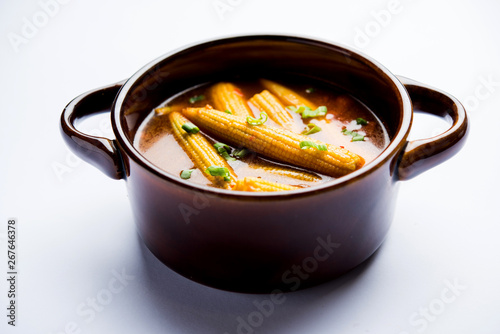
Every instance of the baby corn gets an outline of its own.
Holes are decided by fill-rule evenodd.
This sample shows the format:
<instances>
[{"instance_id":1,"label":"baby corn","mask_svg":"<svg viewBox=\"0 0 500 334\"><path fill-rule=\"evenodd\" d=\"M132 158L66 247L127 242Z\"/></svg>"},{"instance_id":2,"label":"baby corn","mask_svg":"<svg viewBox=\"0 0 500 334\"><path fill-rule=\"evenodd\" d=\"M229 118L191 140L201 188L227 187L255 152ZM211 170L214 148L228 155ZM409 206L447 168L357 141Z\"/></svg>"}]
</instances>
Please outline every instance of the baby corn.
<instances>
[{"instance_id":1,"label":"baby corn","mask_svg":"<svg viewBox=\"0 0 500 334\"><path fill-rule=\"evenodd\" d=\"M246 102L241 92L235 85L231 83L222 82L216 84L211 88L210 92L215 108L225 112L229 111L231 114L241 116L254 116L250 108Z\"/></svg>"},{"instance_id":2,"label":"baby corn","mask_svg":"<svg viewBox=\"0 0 500 334\"><path fill-rule=\"evenodd\" d=\"M253 126L248 124L245 118L232 115L206 107L204 108L185 108L182 112L189 119L213 134L225 140L245 147L272 159L302 167L334 177L342 176L360 168L365 163L363 158L343 148L321 142L317 140L283 129L275 128L264 125ZM299 144L304 141L308 141L326 147L326 152L312 147L301 149Z\"/></svg>"},{"instance_id":3,"label":"baby corn","mask_svg":"<svg viewBox=\"0 0 500 334\"><path fill-rule=\"evenodd\" d=\"M239 179L236 181L236 185L233 190L255 192L265 192L282 191L286 191L291 190L300 189L300 187L294 186L268 181L253 177L246 177L243 179Z\"/></svg>"},{"instance_id":4,"label":"baby corn","mask_svg":"<svg viewBox=\"0 0 500 334\"><path fill-rule=\"evenodd\" d=\"M159 116L168 114L172 112L176 111L180 112L182 110L182 106L180 105L171 105L173 106L168 106L157 108L155 110L156 115L160 115Z\"/></svg>"},{"instance_id":5,"label":"baby corn","mask_svg":"<svg viewBox=\"0 0 500 334\"><path fill-rule=\"evenodd\" d=\"M305 106L311 108L313 111L319 107L317 105L305 98L301 96L292 90L275 82L265 79L261 79L260 81L262 85L276 96L287 106L296 106L294 107Z\"/></svg>"},{"instance_id":6,"label":"baby corn","mask_svg":"<svg viewBox=\"0 0 500 334\"><path fill-rule=\"evenodd\" d=\"M259 162L250 164L250 168L262 170L269 173L276 175L283 176L305 181L312 182L321 180L321 177L315 174L292 168L283 166L277 166L273 164L267 163L259 159Z\"/></svg>"},{"instance_id":7,"label":"baby corn","mask_svg":"<svg viewBox=\"0 0 500 334\"><path fill-rule=\"evenodd\" d=\"M213 185L227 189L233 188L237 177L232 169L223 157L221 157L211 143L200 133L187 133L182 127L184 124L190 121L178 112L172 112L168 115L174 137L179 144L188 155L197 169L198 167L205 177L211 181ZM224 181L224 178L220 176L213 176L205 172L211 166L226 167L229 173L230 181Z\"/></svg>"},{"instance_id":8,"label":"baby corn","mask_svg":"<svg viewBox=\"0 0 500 334\"><path fill-rule=\"evenodd\" d=\"M261 112L266 112L269 117L276 123L284 128L288 130L292 130L294 125L293 117L285 107L281 103L276 97L267 90L265 90L258 94L255 95L248 101L257 107Z\"/></svg>"}]
</instances>

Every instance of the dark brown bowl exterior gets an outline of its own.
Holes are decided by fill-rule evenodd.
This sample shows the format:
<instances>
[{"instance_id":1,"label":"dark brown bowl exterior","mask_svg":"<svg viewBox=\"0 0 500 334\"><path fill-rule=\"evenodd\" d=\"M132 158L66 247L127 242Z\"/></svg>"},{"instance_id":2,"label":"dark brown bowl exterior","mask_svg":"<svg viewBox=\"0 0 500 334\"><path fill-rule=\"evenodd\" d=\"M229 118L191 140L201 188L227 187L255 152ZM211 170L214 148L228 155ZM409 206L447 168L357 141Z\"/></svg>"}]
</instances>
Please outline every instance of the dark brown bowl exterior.
<instances>
[{"instance_id":1,"label":"dark brown bowl exterior","mask_svg":"<svg viewBox=\"0 0 500 334\"><path fill-rule=\"evenodd\" d=\"M328 188L299 195L262 197L215 194L175 184L151 173L130 159L129 168L128 188L140 234L150 250L169 267L184 276L204 284L228 290L250 292L270 292L274 289L290 291L320 283L342 274L364 261L380 246L390 226L396 195L396 185L392 180L390 159L358 180L346 184L333 191Z\"/></svg>"},{"instance_id":2,"label":"dark brown bowl exterior","mask_svg":"<svg viewBox=\"0 0 500 334\"><path fill-rule=\"evenodd\" d=\"M463 144L468 124L465 112L458 101L446 94L411 82L407 83L417 94L415 104L428 106L427 112L452 115L454 125L439 138L407 143L412 117L412 101L404 86L394 75L372 60L341 46L306 38L267 36L242 36L207 42L176 51L149 64L123 84L113 85L79 96L67 106L61 118L62 131L69 146L82 157L114 178L125 178L139 234L150 250L167 266L184 276L201 283L221 289L244 292L293 291L330 280L352 269L370 257L382 243L391 224L397 192L398 180L410 178L453 155ZM379 157L359 170L327 184L291 192L271 193L256 193L233 192L196 185L166 173L145 159L134 147L132 143L139 126L152 109L173 94L203 82L231 78L235 75L271 76L277 73L306 76L336 85L363 101L383 122L390 134L391 144ZM102 96L117 94L110 111L116 141L85 135L74 128L73 123L78 117L102 110Z\"/></svg>"}]
</instances>

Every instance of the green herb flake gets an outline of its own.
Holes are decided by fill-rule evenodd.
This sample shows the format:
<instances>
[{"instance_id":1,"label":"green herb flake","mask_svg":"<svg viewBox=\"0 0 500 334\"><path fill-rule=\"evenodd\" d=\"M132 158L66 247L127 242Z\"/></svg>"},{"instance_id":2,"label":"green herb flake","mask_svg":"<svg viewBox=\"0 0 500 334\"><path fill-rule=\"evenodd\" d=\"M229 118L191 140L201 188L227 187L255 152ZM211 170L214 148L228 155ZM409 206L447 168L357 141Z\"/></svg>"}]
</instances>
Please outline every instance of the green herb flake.
<instances>
[{"instance_id":1,"label":"green herb flake","mask_svg":"<svg viewBox=\"0 0 500 334\"><path fill-rule=\"evenodd\" d=\"M303 119L305 118L309 118L325 116L327 113L327 107L325 106L321 106L314 110L306 106L301 106L297 108L293 106L288 106L287 108L292 111L298 113L300 113Z\"/></svg>"},{"instance_id":2,"label":"green herb flake","mask_svg":"<svg viewBox=\"0 0 500 334\"><path fill-rule=\"evenodd\" d=\"M232 114L232 112L228 109L224 110L225 113Z\"/></svg>"},{"instance_id":3,"label":"green herb flake","mask_svg":"<svg viewBox=\"0 0 500 334\"><path fill-rule=\"evenodd\" d=\"M287 106L287 109L291 110L293 112L298 113L302 113L305 108L307 108L309 107L301 106L299 108L292 106Z\"/></svg>"},{"instance_id":4,"label":"green herb flake","mask_svg":"<svg viewBox=\"0 0 500 334\"><path fill-rule=\"evenodd\" d=\"M321 131L322 129L317 125L313 123L309 123L308 125L307 123L307 127L302 133L302 134L307 135L313 134Z\"/></svg>"},{"instance_id":5,"label":"green herb flake","mask_svg":"<svg viewBox=\"0 0 500 334\"><path fill-rule=\"evenodd\" d=\"M182 170L180 176L183 179L188 179L190 178L192 173L194 170L195 169L190 169L188 170Z\"/></svg>"},{"instance_id":6,"label":"green herb flake","mask_svg":"<svg viewBox=\"0 0 500 334\"><path fill-rule=\"evenodd\" d=\"M205 99L205 96L203 95L196 95L194 96L189 99L189 103L193 104L197 102L201 101Z\"/></svg>"},{"instance_id":7,"label":"green herb flake","mask_svg":"<svg viewBox=\"0 0 500 334\"><path fill-rule=\"evenodd\" d=\"M311 87L309 88L308 88L304 91L309 94L310 94L314 92L315 92L315 88Z\"/></svg>"},{"instance_id":8,"label":"green herb flake","mask_svg":"<svg viewBox=\"0 0 500 334\"><path fill-rule=\"evenodd\" d=\"M361 118L357 118L356 121L357 124L360 125L367 125L368 123L365 119Z\"/></svg>"},{"instance_id":9,"label":"green herb flake","mask_svg":"<svg viewBox=\"0 0 500 334\"><path fill-rule=\"evenodd\" d=\"M200 131L198 127L192 123L191 122L187 122L182 125L182 129L186 131L187 133L194 134L198 133Z\"/></svg>"},{"instance_id":10,"label":"green herb flake","mask_svg":"<svg viewBox=\"0 0 500 334\"><path fill-rule=\"evenodd\" d=\"M230 156L231 151L232 151L231 147L223 143L219 143L221 142L214 144L214 146L219 154L226 160L229 161L235 161L236 159Z\"/></svg>"},{"instance_id":11,"label":"green herb flake","mask_svg":"<svg viewBox=\"0 0 500 334\"><path fill-rule=\"evenodd\" d=\"M327 151L327 146L323 144L319 144L319 145L314 142L310 141L301 141L299 145L301 149L306 149L311 148L311 147L321 151Z\"/></svg>"},{"instance_id":12,"label":"green herb flake","mask_svg":"<svg viewBox=\"0 0 500 334\"><path fill-rule=\"evenodd\" d=\"M364 141L365 136L360 134L356 131L350 131L345 128L341 131L344 135L348 135L352 136L351 142L359 141Z\"/></svg>"},{"instance_id":13,"label":"green herb flake","mask_svg":"<svg viewBox=\"0 0 500 334\"><path fill-rule=\"evenodd\" d=\"M234 151L233 156L235 156L240 159L241 159L247 156L251 152L250 150L246 148L242 148L242 149Z\"/></svg>"},{"instance_id":14,"label":"green herb flake","mask_svg":"<svg viewBox=\"0 0 500 334\"><path fill-rule=\"evenodd\" d=\"M228 168L224 167L215 166L211 166L207 168L205 172L210 175L213 176L219 176L223 177L225 181L229 182L230 180L230 174Z\"/></svg>"},{"instance_id":15,"label":"green herb flake","mask_svg":"<svg viewBox=\"0 0 500 334\"><path fill-rule=\"evenodd\" d=\"M358 136L353 136L352 140L353 142L360 141L364 141L364 136L362 135L356 135Z\"/></svg>"},{"instance_id":16,"label":"green herb flake","mask_svg":"<svg viewBox=\"0 0 500 334\"><path fill-rule=\"evenodd\" d=\"M247 123L254 126L257 125L261 125L265 123L268 119L268 115L264 112L261 112L260 114L260 118L258 119L248 116L246 118Z\"/></svg>"}]
</instances>

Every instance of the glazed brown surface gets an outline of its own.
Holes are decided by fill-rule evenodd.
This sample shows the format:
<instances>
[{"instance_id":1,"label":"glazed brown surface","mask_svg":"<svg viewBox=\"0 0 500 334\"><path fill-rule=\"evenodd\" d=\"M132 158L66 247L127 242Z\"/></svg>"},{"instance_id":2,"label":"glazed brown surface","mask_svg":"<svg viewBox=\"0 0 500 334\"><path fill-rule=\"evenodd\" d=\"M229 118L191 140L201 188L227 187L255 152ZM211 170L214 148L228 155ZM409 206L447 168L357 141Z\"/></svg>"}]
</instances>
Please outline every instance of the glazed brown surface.
<instances>
[{"instance_id":1,"label":"glazed brown surface","mask_svg":"<svg viewBox=\"0 0 500 334\"><path fill-rule=\"evenodd\" d=\"M343 147L363 157L367 163L374 159L389 144L389 138L386 130L378 118L363 104L350 95L330 86L315 81L294 78L294 81L280 82L319 106L327 106L328 112L326 116L302 119L300 114L291 112L294 121L293 130L298 133L304 131L309 122L320 126L321 131L307 136L323 142ZM148 160L169 173L179 176L182 170L195 168L187 155L175 140L170 129L167 115L158 115L153 110L138 129L133 143ZM277 167L286 166L301 171L299 167L288 165L273 161L256 154L251 154L245 158L228 162L239 177L260 177L266 180L281 183L306 187L330 181L332 177L316 173L317 179L312 181L300 180L292 177L280 175L258 167L264 164L268 167ZM210 83L180 93L162 103L159 107L172 106L176 108L193 107L202 107L206 105L213 105L209 91L212 84ZM234 81L246 100L261 92L265 88L256 80ZM211 185L208 179L203 176L203 171L195 170L191 175L190 181L204 185ZM345 128L349 130L356 130L361 134L366 135L364 141L351 142L352 137L341 132ZM193 103L189 102L190 97L204 95L204 100ZM252 103L248 103L255 117L259 118L259 111ZM356 118L362 118L369 123L361 126L356 123ZM280 127L269 118L265 125ZM213 143L220 141L204 134ZM310 92L310 87L315 88Z\"/></svg>"},{"instance_id":2,"label":"glazed brown surface","mask_svg":"<svg viewBox=\"0 0 500 334\"><path fill-rule=\"evenodd\" d=\"M331 43L290 36L265 36L244 36L206 42L165 56L146 66L127 81L111 85L80 95L68 104L61 116L61 130L65 141L73 152L111 177L125 181L139 234L153 254L172 270L190 279L212 287L233 291L267 293L275 291L294 291L326 282L343 274L359 265L374 253L387 235L393 216L399 180L406 180L453 156L464 145L468 130L467 116L460 102L447 93L402 77L398 79L382 66L352 50ZM296 191L265 193L230 192L185 181L161 169L139 153L133 142L139 127L155 108L168 98L201 82L217 79L245 70L255 76L255 71L300 73L337 85L362 101L381 119L391 139L386 149L373 161L357 171L330 183ZM449 115L453 120L453 126L442 134L431 138L407 142L413 108L434 115ZM105 110L111 110L111 121L116 140L95 137L77 130L74 124L76 120Z\"/></svg>"}]
</instances>

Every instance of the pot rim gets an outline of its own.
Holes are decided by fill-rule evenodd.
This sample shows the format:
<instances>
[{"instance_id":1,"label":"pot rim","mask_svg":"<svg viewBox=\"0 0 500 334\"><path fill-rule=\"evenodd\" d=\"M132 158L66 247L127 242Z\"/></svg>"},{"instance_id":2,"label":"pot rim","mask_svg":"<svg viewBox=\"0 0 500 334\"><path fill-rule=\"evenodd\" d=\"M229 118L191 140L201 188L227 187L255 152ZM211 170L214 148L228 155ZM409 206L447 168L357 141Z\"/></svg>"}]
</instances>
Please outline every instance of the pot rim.
<instances>
[{"instance_id":1,"label":"pot rim","mask_svg":"<svg viewBox=\"0 0 500 334\"><path fill-rule=\"evenodd\" d=\"M303 196L307 194L333 190L359 180L373 172L390 159L395 152L399 152L405 145L412 122L413 110L411 100L405 87L395 75L378 62L370 57L345 45L327 40L301 35L273 34L242 34L228 35L223 37L206 39L180 47L157 58L147 64L126 80L116 97L111 109L111 121L114 133L121 149L125 151L128 157L132 159L146 170L163 179L185 188L206 193L211 193L218 196L256 198L262 199L266 198L285 199ZM289 191L269 192L255 192L231 191L194 183L176 177L158 167L143 156L133 144L128 140L121 123L121 111L123 103L131 88L137 80L168 58L190 49L199 48L231 42L257 39L287 41L303 44L314 45L344 53L348 57L355 58L371 68L381 76L385 76L394 86L399 94L402 115L402 119L390 143L376 158L357 170L341 177L316 186Z\"/></svg>"}]
</instances>

